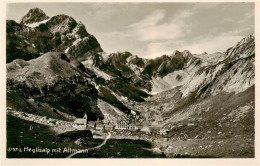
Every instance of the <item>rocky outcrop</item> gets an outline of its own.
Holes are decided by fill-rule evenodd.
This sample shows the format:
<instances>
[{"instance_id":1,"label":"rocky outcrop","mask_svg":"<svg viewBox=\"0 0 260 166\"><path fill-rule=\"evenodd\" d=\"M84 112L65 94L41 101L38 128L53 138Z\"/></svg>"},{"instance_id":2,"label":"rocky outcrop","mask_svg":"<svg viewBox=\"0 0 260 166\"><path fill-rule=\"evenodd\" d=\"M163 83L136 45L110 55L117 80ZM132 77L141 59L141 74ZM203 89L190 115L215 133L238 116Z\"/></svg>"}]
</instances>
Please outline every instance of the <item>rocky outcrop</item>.
<instances>
[{"instance_id":1,"label":"rocky outcrop","mask_svg":"<svg viewBox=\"0 0 260 166\"><path fill-rule=\"evenodd\" d=\"M78 38L84 38L84 37L89 35L83 23L82 22L78 22L77 26L73 29L72 34L76 36L77 35L79 36L77 37L76 38L80 37Z\"/></svg>"}]
</instances>

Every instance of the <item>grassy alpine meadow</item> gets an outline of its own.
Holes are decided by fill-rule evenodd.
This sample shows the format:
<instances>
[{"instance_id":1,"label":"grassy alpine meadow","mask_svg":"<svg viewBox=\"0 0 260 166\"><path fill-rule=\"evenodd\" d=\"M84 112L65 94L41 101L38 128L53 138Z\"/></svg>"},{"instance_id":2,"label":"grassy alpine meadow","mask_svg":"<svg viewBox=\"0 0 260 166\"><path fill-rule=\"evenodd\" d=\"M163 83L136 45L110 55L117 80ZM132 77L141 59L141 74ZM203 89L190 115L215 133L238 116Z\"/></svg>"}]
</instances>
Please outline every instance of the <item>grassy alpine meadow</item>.
<instances>
[{"instance_id":1,"label":"grassy alpine meadow","mask_svg":"<svg viewBox=\"0 0 260 166\"><path fill-rule=\"evenodd\" d=\"M7 116L7 158L62 158L66 157L75 149L83 149L89 147L93 147L98 145L104 140L98 139L94 139L90 138L85 141L86 147L83 147L75 144L74 141L79 137L75 137L75 132L59 135L58 135L51 130L50 127L16 118L11 116ZM82 135L82 131L79 131L78 135ZM32 130L30 130L30 126L34 126ZM70 138L66 137L66 135L72 137Z\"/></svg>"},{"instance_id":2,"label":"grassy alpine meadow","mask_svg":"<svg viewBox=\"0 0 260 166\"><path fill-rule=\"evenodd\" d=\"M84 131L74 131L63 133L58 135L52 131L50 127L46 126L36 123L24 120L8 115L7 118L7 158L64 158L68 156L75 151L94 147L102 143L104 139L95 139L91 138L93 134L89 134L88 130ZM138 157L142 158L161 157L165 157L164 155L152 153L149 149L152 147L152 144L146 141L142 140L120 139L109 139L106 144L102 147L98 149L86 151L85 153L79 153L73 157L77 158L134 158ZM82 145L76 145L74 142L79 138L83 138ZM30 130L31 126L34 128Z\"/></svg>"}]
</instances>

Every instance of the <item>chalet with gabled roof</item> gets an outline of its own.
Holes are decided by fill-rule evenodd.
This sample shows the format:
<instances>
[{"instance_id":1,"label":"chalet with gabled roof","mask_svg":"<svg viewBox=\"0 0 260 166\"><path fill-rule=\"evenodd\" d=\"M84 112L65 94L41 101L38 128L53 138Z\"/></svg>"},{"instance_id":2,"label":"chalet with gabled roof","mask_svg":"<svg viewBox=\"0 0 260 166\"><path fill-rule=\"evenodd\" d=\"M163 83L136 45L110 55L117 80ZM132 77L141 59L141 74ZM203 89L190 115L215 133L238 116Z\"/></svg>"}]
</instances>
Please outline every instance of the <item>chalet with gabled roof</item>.
<instances>
[{"instance_id":1,"label":"chalet with gabled roof","mask_svg":"<svg viewBox=\"0 0 260 166\"><path fill-rule=\"evenodd\" d=\"M85 116L84 114L83 118L79 118L75 119L73 123L73 127L80 129L86 129L87 125L87 115L85 112Z\"/></svg>"}]
</instances>

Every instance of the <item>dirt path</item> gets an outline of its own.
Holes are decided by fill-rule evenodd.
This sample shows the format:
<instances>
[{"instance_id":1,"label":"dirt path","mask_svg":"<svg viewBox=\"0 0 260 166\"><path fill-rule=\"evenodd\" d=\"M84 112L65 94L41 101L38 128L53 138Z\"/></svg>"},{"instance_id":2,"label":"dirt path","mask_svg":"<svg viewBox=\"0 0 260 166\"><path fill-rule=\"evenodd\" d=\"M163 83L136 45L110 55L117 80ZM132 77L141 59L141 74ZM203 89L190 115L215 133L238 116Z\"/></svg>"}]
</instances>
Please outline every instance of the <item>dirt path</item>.
<instances>
[{"instance_id":1,"label":"dirt path","mask_svg":"<svg viewBox=\"0 0 260 166\"><path fill-rule=\"evenodd\" d=\"M86 149L83 149L79 151L73 153L68 156L67 158L70 158L77 154L82 152L85 151L92 150L100 148L104 145L106 144L107 140L111 137L111 133L109 131L108 135L101 144L95 147Z\"/></svg>"}]
</instances>

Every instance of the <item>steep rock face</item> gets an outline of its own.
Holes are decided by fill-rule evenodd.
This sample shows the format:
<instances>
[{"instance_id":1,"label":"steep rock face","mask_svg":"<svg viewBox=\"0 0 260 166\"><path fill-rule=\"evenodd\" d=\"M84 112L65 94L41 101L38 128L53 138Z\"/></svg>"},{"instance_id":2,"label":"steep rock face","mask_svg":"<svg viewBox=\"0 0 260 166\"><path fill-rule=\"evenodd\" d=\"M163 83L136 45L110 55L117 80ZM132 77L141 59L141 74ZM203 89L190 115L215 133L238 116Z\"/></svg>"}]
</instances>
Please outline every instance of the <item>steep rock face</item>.
<instances>
[{"instance_id":1,"label":"steep rock face","mask_svg":"<svg viewBox=\"0 0 260 166\"><path fill-rule=\"evenodd\" d=\"M86 60L86 56L87 57L91 54L95 52L101 52L102 50L99 44L96 39L93 35L88 35L90 36L85 37L82 39L80 38L77 40L69 47L65 50L66 53L70 53L72 55L77 59L80 61L82 61Z\"/></svg>"},{"instance_id":2,"label":"steep rock face","mask_svg":"<svg viewBox=\"0 0 260 166\"><path fill-rule=\"evenodd\" d=\"M116 75L122 78L128 78L132 76L133 76L134 72L126 65L126 59L133 54L129 53L130 52L117 52L119 53L114 53L110 55L109 56L100 66L100 70L101 69L105 71L114 75ZM104 59L103 56L102 59Z\"/></svg>"},{"instance_id":3,"label":"steep rock face","mask_svg":"<svg viewBox=\"0 0 260 166\"><path fill-rule=\"evenodd\" d=\"M144 101L144 97L150 96L145 92L141 88L145 86L146 83L150 83L145 80L140 78L131 68L128 63L130 58L134 55L128 52L118 52L116 53L109 54L103 53L95 53L90 55L82 62L86 68L89 68L94 71L96 75L100 77L96 82L110 89L114 92L121 96L129 98L130 100L139 101Z\"/></svg>"},{"instance_id":4,"label":"steep rock face","mask_svg":"<svg viewBox=\"0 0 260 166\"><path fill-rule=\"evenodd\" d=\"M72 31L77 25L77 23L73 18L66 15L58 15L53 17L48 21L46 23L47 27L48 27L51 32L51 33L55 34L57 32L61 34L64 34L72 32Z\"/></svg>"},{"instance_id":5,"label":"steep rock face","mask_svg":"<svg viewBox=\"0 0 260 166\"><path fill-rule=\"evenodd\" d=\"M255 72L254 68L255 54L255 44L254 37L252 35L241 40L236 46L229 48L226 52L222 53L207 54L205 53L198 55L193 55L187 51L181 52L185 59L184 62L184 67L178 70L168 70L165 76L156 75L152 77L151 83L152 85L152 93L156 93L171 89L178 86L182 86L181 89L184 98L194 92L198 91L197 96L215 95L223 91L228 92L241 92L254 85L255 81ZM163 61L157 71L163 69L166 65L168 61ZM181 56L179 54L179 59L175 61L183 63L183 59L180 59Z\"/></svg>"},{"instance_id":6,"label":"steep rock face","mask_svg":"<svg viewBox=\"0 0 260 166\"><path fill-rule=\"evenodd\" d=\"M247 89L255 84L255 40L254 36L251 35L243 39L235 46L225 52L227 59L223 60L224 66L220 72L221 74L213 86L211 93L216 94L220 92L220 91L231 92L236 92L236 93L245 91Z\"/></svg>"},{"instance_id":7,"label":"steep rock face","mask_svg":"<svg viewBox=\"0 0 260 166\"><path fill-rule=\"evenodd\" d=\"M17 32L18 30L18 32L22 30L23 29L23 25L19 24L12 20L7 20L6 23L6 27L7 31L6 29L7 34Z\"/></svg>"},{"instance_id":8,"label":"steep rock face","mask_svg":"<svg viewBox=\"0 0 260 166\"><path fill-rule=\"evenodd\" d=\"M51 51L60 52L68 52L76 58L83 59L91 53L98 52L102 51L102 49L94 36L89 34L81 22L77 23L72 17L65 15L58 15L50 18L41 10L37 8L33 8L22 18L21 24L15 23L17 22L11 20L7 20L7 62L11 62L15 59L20 59L29 60L38 57L43 54Z\"/></svg>"},{"instance_id":9,"label":"steep rock face","mask_svg":"<svg viewBox=\"0 0 260 166\"><path fill-rule=\"evenodd\" d=\"M250 35L250 36L244 38L239 42L238 42L236 46L230 48L225 52L224 57L234 61L235 60L242 58L246 58L254 54L255 52L255 39L254 35Z\"/></svg>"},{"instance_id":10,"label":"steep rock face","mask_svg":"<svg viewBox=\"0 0 260 166\"><path fill-rule=\"evenodd\" d=\"M33 8L31 9L30 9L26 15L22 18L20 23L23 24L31 24L37 22L39 22L45 20L49 18L41 9L37 8Z\"/></svg>"},{"instance_id":11,"label":"steep rock face","mask_svg":"<svg viewBox=\"0 0 260 166\"><path fill-rule=\"evenodd\" d=\"M172 89L178 86L182 86L186 84L191 78L194 74L201 66L201 61L199 58L195 57L191 54L186 55L183 60L182 56L178 61L174 63L180 63L181 61L181 69L170 67L168 68L168 72L164 72L166 73L162 76L159 75L155 76L152 77L151 82L152 86L151 93L155 94L166 90Z\"/></svg>"},{"instance_id":12,"label":"steep rock face","mask_svg":"<svg viewBox=\"0 0 260 166\"><path fill-rule=\"evenodd\" d=\"M90 75L82 68L74 62L76 60L71 60L68 56L62 53L47 53L38 58L29 61L19 60L15 60L7 65L7 92L14 92L26 98L33 98L33 99L56 105L59 104L65 108L75 116L82 116L86 112L94 119L99 118L103 119L103 115L97 107L97 103L98 93L94 86L89 83L89 79Z\"/></svg>"},{"instance_id":13,"label":"steep rock face","mask_svg":"<svg viewBox=\"0 0 260 166\"><path fill-rule=\"evenodd\" d=\"M255 60L255 43L253 35L243 39L235 46L229 49L225 52L223 56L223 60L214 64L206 66L202 66L192 75L190 79L181 89L184 95L185 96L194 91L198 90L198 95L215 95L223 91L228 92L242 92L250 87L255 84L255 72L254 68L255 68L254 64Z\"/></svg>"},{"instance_id":14,"label":"steep rock face","mask_svg":"<svg viewBox=\"0 0 260 166\"><path fill-rule=\"evenodd\" d=\"M6 58L7 62L10 62L15 59L22 59L27 60L35 58L39 56L38 50L36 49L34 44L28 42L24 37L32 33L31 29L28 27L24 25L19 24L12 20L7 20L6 23L6 32L7 30L6 37Z\"/></svg>"},{"instance_id":15,"label":"steep rock face","mask_svg":"<svg viewBox=\"0 0 260 166\"><path fill-rule=\"evenodd\" d=\"M153 83L150 81L155 80L152 78L161 78L165 76L170 73L177 71L182 70L198 58L193 57L192 54L187 51L183 53L176 50L174 53L168 56L166 55L159 57L155 59L144 59L132 54L128 52L123 52L113 53L108 55L104 54L88 55L86 60L84 64L91 67L94 63L97 68L115 78L119 78L124 79L132 83L139 88L144 89L151 91ZM171 86L167 87L170 88Z\"/></svg>"},{"instance_id":16,"label":"steep rock face","mask_svg":"<svg viewBox=\"0 0 260 166\"><path fill-rule=\"evenodd\" d=\"M144 69L141 74L146 75L147 75L150 77L154 76L155 77L162 77L166 75L171 72L176 71L174 70L179 70L183 69L186 60L182 53L176 50L176 51L171 54L170 56L164 55L155 59L148 60L148 61L144 67Z\"/></svg>"},{"instance_id":17,"label":"steep rock face","mask_svg":"<svg viewBox=\"0 0 260 166\"><path fill-rule=\"evenodd\" d=\"M132 70L128 63L128 58L132 56L134 56L129 52L120 52L109 54L108 54L104 52L99 52L101 53L96 53L90 54L85 58L83 64L87 67L94 68L92 67L97 68L102 71L108 74L113 77L121 78L126 79L132 79L132 77L136 77L134 70L133 72Z\"/></svg>"},{"instance_id":18,"label":"steep rock face","mask_svg":"<svg viewBox=\"0 0 260 166\"><path fill-rule=\"evenodd\" d=\"M77 34L80 38L84 38L84 37L89 35L83 23L79 21L76 27L73 29L72 34L76 36Z\"/></svg>"}]
</instances>

